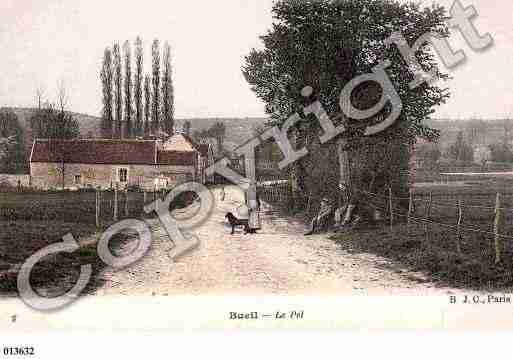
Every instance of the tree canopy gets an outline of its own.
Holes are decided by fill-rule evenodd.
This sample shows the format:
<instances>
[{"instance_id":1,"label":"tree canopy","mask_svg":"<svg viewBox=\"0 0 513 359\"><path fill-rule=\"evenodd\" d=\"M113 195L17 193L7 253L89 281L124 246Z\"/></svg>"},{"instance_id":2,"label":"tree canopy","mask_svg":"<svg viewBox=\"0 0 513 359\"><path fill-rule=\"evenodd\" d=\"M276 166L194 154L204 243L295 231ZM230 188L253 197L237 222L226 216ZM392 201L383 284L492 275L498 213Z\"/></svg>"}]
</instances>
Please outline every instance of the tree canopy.
<instances>
[{"instance_id":1,"label":"tree canopy","mask_svg":"<svg viewBox=\"0 0 513 359\"><path fill-rule=\"evenodd\" d=\"M76 119L74 119L72 115L66 112L55 110L52 106L38 110L30 117L30 124L32 132L32 136L35 138L52 139L72 139L78 137L80 133L79 129L79 125Z\"/></svg>"},{"instance_id":2,"label":"tree canopy","mask_svg":"<svg viewBox=\"0 0 513 359\"><path fill-rule=\"evenodd\" d=\"M224 141L226 137L226 127L224 123L220 122L215 122L209 129L199 130L194 130L192 137L197 140L208 138L214 138L217 142L218 149L221 153L224 149Z\"/></svg>"},{"instance_id":3,"label":"tree canopy","mask_svg":"<svg viewBox=\"0 0 513 359\"><path fill-rule=\"evenodd\" d=\"M450 146L448 152L450 158L454 160L459 161L466 163L472 163L474 159L474 151L471 145L465 141L463 131L460 131L457 136L454 143Z\"/></svg>"},{"instance_id":4,"label":"tree canopy","mask_svg":"<svg viewBox=\"0 0 513 359\"><path fill-rule=\"evenodd\" d=\"M408 86L415 76L414 70L410 69L397 47L386 42L393 32L400 31L411 46L424 33L433 32L442 37L448 37L448 28L445 24L446 14L444 7L434 4L428 8L422 8L417 3L400 3L395 0L280 0L275 3L272 10L274 19L272 27L262 38L264 49L253 49L245 59L243 74L254 92L266 104L266 111L271 117L272 123L280 125L294 113L302 114L305 103L300 91L307 85L314 89L314 99L319 100L329 114L340 113L339 97L344 86L353 78L361 74L372 72L373 67L388 59L392 63L386 70L403 103L403 110L396 124L382 134L386 136L402 136L413 142L418 135L432 140L438 136L438 132L422 123L433 114L435 107L445 102L449 96L448 90L437 86L436 83L424 83L412 90ZM424 72L435 71L439 80L448 80L448 75L441 72L437 65L435 53L428 44L423 44L415 55ZM355 107L364 109L372 106L378 101L381 90L364 82L362 89L354 91L352 100ZM385 107L384 112L391 110Z\"/></svg>"},{"instance_id":5,"label":"tree canopy","mask_svg":"<svg viewBox=\"0 0 513 359\"><path fill-rule=\"evenodd\" d=\"M25 165L25 156L23 131L20 125L18 118L12 110L1 109L0 112L0 173L16 173L23 172Z\"/></svg>"}]
</instances>

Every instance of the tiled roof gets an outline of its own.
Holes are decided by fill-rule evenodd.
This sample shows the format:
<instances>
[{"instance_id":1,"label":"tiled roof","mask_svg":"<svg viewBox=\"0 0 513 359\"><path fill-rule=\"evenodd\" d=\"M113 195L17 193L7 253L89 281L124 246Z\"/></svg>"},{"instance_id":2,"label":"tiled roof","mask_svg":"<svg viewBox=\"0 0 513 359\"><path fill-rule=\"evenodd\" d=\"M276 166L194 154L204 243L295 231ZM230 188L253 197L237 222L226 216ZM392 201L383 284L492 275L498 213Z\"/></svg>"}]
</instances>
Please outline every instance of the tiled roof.
<instances>
[{"instance_id":1,"label":"tiled roof","mask_svg":"<svg viewBox=\"0 0 513 359\"><path fill-rule=\"evenodd\" d=\"M86 139L64 140L41 140L37 139L34 143L31 156L31 162L46 162L51 163L64 161L68 163L87 164L155 164L156 154L156 141L127 140L108 140Z\"/></svg>"},{"instance_id":2,"label":"tiled roof","mask_svg":"<svg viewBox=\"0 0 513 359\"><path fill-rule=\"evenodd\" d=\"M157 159L157 163L160 165L188 166L193 165L196 163L197 152L193 152L187 151L188 152L172 151L158 151Z\"/></svg>"},{"instance_id":3,"label":"tiled roof","mask_svg":"<svg viewBox=\"0 0 513 359\"><path fill-rule=\"evenodd\" d=\"M109 140L96 139L56 140L41 140L39 139L34 141L32 152L30 159L31 163L57 163L63 161L67 163L82 164L98 164L151 165L159 164L170 165L194 165L197 152L183 151L157 151L157 142L153 140Z\"/></svg>"}]
</instances>

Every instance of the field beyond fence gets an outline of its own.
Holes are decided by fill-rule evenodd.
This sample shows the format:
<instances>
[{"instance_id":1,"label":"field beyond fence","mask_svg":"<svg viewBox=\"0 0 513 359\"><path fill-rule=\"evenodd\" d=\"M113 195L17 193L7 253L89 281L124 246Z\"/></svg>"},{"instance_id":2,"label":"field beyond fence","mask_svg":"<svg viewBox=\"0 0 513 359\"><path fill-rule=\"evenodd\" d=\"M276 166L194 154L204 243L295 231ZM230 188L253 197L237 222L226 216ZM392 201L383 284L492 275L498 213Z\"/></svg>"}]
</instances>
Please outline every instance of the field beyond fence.
<instances>
[{"instance_id":1,"label":"field beyond fence","mask_svg":"<svg viewBox=\"0 0 513 359\"><path fill-rule=\"evenodd\" d=\"M0 292L14 293L16 289L16 269L33 254L51 244L61 242L64 235L72 234L76 240L96 238L99 233L118 220L129 218L146 218L152 215L144 213L144 205L164 196L166 192L114 191L99 191L93 190L48 192L26 191L0 192ZM68 291L76 281L77 271L77 263L93 264L95 276L104 266L96 252L96 246L86 247L72 254L58 254L56 260L39 264L35 267L34 276L36 284L45 289L52 287L58 292ZM129 240L130 234L123 232L114 236L112 242L114 251L124 241ZM186 194L175 199L171 205L171 209L182 206L190 199ZM98 283L93 281L87 290L94 290Z\"/></svg>"},{"instance_id":2,"label":"field beyond fence","mask_svg":"<svg viewBox=\"0 0 513 359\"><path fill-rule=\"evenodd\" d=\"M0 192L0 220L15 221L50 221L77 222L91 224L96 224L97 208L98 204L100 225L113 222L117 196L117 206L118 218L136 218L142 216L144 201L144 192L120 191L116 194L112 191L68 191L64 192ZM147 194L148 199L153 198L153 194ZM97 192L100 197L97 201Z\"/></svg>"}]
</instances>

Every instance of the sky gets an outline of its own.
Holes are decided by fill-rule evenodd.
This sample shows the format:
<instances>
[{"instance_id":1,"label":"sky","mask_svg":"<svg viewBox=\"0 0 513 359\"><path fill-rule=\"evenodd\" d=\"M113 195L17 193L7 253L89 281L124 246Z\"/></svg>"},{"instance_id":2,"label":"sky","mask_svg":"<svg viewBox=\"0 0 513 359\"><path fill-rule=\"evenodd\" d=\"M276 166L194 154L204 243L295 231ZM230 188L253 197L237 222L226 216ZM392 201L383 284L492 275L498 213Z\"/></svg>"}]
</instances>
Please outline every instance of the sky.
<instances>
[{"instance_id":1,"label":"sky","mask_svg":"<svg viewBox=\"0 0 513 359\"><path fill-rule=\"evenodd\" d=\"M98 116L101 111L101 90L99 72L104 49L115 42L134 41L137 36L142 36L145 48L145 62L149 71L151 42L155 38L171 43L173 57L175 94L175 117L180 118L203 117L265 117L264 106L251 90L241 72L244 57L252 48L261 47L259 36L265 33L272 23L271 9L273 0L220 0L216 1L178 0L152 0L138 1L116 0L1 0L2 20L0 24L0 106L30 107L36 105L36 88L43 87L47 99L52 102L56 99L57 83L62 80L69 94L69 110ZM474 22L480 33L490 33L494 39L494 46L482 53L473 52L458 33L452 35L450 41L454 49L464 49L468 62L448 72L455 78L448 84L453 95L447 104L442 106L434 116L442 118L467 118L471 117L492 118L513 117L513 2L509 0L462 0L463 5L474 5L480 15ZM438 0L450 8L452 0ZM428 6L432 1L423 1Z\"/></svg>"}]
</instances>

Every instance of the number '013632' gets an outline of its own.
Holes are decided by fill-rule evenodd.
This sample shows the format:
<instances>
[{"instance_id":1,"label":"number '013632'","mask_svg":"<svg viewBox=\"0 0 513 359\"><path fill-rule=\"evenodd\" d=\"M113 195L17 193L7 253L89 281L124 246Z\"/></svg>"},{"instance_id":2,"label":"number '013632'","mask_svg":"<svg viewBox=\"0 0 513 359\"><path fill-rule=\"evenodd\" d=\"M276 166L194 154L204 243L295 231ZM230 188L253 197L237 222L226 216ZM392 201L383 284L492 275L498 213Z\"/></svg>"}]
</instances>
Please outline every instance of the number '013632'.
<instances>
[{"instance_id":1,"label":"number '013632'","mask_svg":"<svg viewBox=\"0 0 513 359\"><path fill-rule=\"evenodd\" d=\"M35 355L35 352L34 347L5 347L4 346L3 351L4 356L31 356Z\"/></svg>"}]
</instances>

